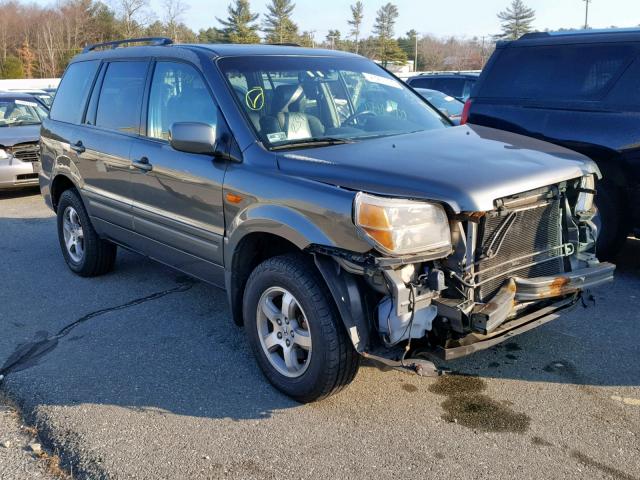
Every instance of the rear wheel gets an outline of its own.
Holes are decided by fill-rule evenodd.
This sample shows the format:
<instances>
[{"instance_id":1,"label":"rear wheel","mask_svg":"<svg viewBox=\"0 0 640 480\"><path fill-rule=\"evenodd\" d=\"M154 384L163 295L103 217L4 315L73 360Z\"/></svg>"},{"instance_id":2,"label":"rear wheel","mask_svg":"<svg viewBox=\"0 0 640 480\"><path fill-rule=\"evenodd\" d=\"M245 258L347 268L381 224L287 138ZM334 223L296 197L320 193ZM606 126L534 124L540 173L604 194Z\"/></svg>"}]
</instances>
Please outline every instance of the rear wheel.
<instances>
[{"instance_id":1,"label":"rear wheel","mask_svg":"<svg viewBox=\"0 0 640 480\"><path fill-rule=\"evenodd\" d=\"M117 248L114 244L100 238L95 231L91 223L87 212L80 198L75 190L69 189L62 193L57 208L57 221L59 242L66 262L70 269L78 275L88 277L101 275L112 270L115 262Z\"/></svg>"},{"instance_id":2,"label":"rear wheel","mask_svg":"<svg viewBox=\"0 0 640 480\"><path fill-rule=\"evenodd\" d=\"M309 259L302 255L283 255L266 260L255 269L248 280L244 295L243 309L245 329L259 366L269 381L282 392L301 402L315 401L335 393L353 380L359 367L359 356L352 346L326 285Z\"/></svg>"},{"instance_id":3,"label":"rear wheel","mask_svg":"<svg viewBox=\"0 0 640 480\"><path fill-rule=\"evenodd\" d=\"M594 222L598 228L597 255L600 260L610 260L615 258L624 245L628 232L628 225L623 216L623 199L619 192L617 187L608 182L604 181L598 185L597 189L596 204L597 212L594 218Z\"/></svg>"}]
</instances>

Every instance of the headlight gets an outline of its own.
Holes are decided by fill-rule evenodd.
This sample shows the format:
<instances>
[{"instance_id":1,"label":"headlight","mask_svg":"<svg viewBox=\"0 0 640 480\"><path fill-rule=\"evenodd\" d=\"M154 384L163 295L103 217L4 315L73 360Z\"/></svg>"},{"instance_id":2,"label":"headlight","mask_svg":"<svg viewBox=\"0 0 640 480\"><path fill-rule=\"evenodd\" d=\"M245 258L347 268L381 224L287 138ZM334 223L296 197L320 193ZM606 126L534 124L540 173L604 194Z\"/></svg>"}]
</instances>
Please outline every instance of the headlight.
<instances>
[{"instance_id":1,"label":"headlight","mask_svg":"<svg viewBox=\"0 0 640 480\"><path fill-rule=\"evenodd\" d=\"M448 219L445 211L440 205L432 203L399 199L383 198L359 192L355 197L354 220L357 227L374 243L375 247L385 253L394 254L420 253L426 251L445 251L451 249L451 238Z\"/></svg>"},{"instance_id":2,"label":"headlight","mask_svg":"<svg viewBox=\"0 0 640 480\"><path fill-rule=\"evenodd\" d=\"M4 149L0 148L0 160L8 159L12 157L12 155Z\"/></svg>"},{"instance_id":3,"label":"headlight","mask_svg":"<svg viewBox=\"0 0 640 480\"><path fill-rule=\"evenodd\" d=\"M575 209L575 214L579 216L583 216L587 214L593 213L593 206L595 190L595 179L594 175L589 175L581 177L580 192L577 199Z\"/></svg>"}]
</instances>

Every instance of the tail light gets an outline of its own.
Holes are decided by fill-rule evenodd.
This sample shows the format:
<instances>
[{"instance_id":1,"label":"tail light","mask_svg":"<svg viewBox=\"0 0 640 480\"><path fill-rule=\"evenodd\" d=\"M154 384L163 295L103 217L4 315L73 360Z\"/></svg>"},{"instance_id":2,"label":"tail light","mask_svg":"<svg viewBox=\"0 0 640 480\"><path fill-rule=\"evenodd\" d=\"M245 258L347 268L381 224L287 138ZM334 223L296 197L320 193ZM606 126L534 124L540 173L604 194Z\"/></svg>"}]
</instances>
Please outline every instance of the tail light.
<instances>
[{"instance_id":1,"label":"tail light","mask_svg":"<svg viewBox=\"0 0 640 480\"><path fill-rule=\"evenodd\" d=\"M470 108L471 108L472 100L468 99L465 103L462 111L460 124L462 125L466 124L469 118Z\"/></svg>"}]
</instances>

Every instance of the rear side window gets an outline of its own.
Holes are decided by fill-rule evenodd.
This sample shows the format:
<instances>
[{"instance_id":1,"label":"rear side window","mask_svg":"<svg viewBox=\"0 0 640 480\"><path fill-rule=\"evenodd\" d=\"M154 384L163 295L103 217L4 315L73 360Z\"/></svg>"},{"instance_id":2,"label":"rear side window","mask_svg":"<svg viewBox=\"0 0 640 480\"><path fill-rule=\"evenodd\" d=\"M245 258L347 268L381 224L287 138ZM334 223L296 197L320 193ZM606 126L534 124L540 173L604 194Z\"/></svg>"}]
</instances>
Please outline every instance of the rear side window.
<instances>
[{"instance_id":1,"label":"rear side window","mask_svg":"<svg viewBox=\"0 0 640 480\"><path fill-rule=\"evenodd\" d=\"M630 45L610 44L608 45L558 45L552 46L507 48L502 50L483 81L481 89L478 93L480 97L558 100L598 100L606 93L612 82L622 71L637 53L636 49Z\"/></svg>"},{"instance_id":2,"label":"rear side window","mask_svg":"<svg viewBox=\"0 0 640 480\"><path fill-rule=\"evenodd\" d=\"M81 121L86 101L99 65L99 61L86 61L71 64L67 69L62 79L59 87L55 96L54 102L50 112L50 117L55 120L72 123L78 123Z\"/></svg>"},{"instance_id":3,"label":"rear side window","mask_svg":"<svg viewBox=\"0 0 640 480\"><path fill-rule=\"evenodd\" d=\"M468 81L464 78L426 78L422 79L417 79L411 82L411 86L415 88L426 88L439 91L448 95L459 98L464 96L470 89L472 82Z\"/></svg>"},{"instance_id":4,"label":"rear side window","mask_svg":"<svg viewBox=\"0 0 640 480\"><path fill-rule=\"evenodd\" d=\"M148 64L146 61L117 61L109 64L106 71L99 96L96 117L96 126L126 133L139 134L140 113Z\"/></svg>"}]
</instances>

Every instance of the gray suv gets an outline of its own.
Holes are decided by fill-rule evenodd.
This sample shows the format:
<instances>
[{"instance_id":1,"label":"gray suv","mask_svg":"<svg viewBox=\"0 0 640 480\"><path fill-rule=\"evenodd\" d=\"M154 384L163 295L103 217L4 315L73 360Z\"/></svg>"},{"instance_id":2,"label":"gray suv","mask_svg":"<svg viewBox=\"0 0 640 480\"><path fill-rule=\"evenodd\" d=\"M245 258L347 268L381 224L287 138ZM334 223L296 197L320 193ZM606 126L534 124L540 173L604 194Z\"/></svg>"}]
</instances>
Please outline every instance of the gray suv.
<instances>
[{"instance_id":1,"label":"gray suv","mask_svg":"<svg viewBox=\"0 0 640 480\"><path fill-rule=\"evenodd\" d=\"M234 322L244 327L260 368L277 388L301 402L317 400L338 391L354 378L362 357L424 375L437 373L433 360L457 358L491 346L551 320L578 301L583 289L612 279L614 265L598 262L593 248L597 232L591 220L598 167L577 152L530 138L478 126L453 127L449 120L377 64L349 53L284 46L252 45L174 45L166 39L150 39L147 45L129 46L127 40L89 47L70 62L41 133L42 164L40 187L46 201L56 213L61 250L70 269L83 277L108 273L115 264L117 246L136 251L226 290Z\"/></svg>"}]
</instances>

